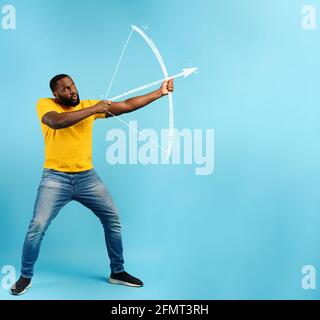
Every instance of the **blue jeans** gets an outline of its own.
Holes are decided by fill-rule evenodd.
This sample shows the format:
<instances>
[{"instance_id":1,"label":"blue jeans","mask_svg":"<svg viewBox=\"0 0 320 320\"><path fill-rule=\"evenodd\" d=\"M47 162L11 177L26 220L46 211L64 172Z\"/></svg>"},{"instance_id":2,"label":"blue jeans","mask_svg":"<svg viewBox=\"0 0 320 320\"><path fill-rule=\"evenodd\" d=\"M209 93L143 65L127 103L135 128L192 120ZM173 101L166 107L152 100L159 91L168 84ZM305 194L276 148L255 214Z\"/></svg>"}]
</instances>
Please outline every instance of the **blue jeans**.
<instances>
[{"instance_id":1,"label":"blue jeans","mask_svg":"<svg viewBox=\"0 0 320 320\"><path fill-rule=\"evenodd\" d=\"M105 241L110 261L111 272L119 272L124 271L124 263L120 219L117 210L107 189L103 182L98 176L94 169L72 174L62 172L51 169L44 169L38 191L33 214L24 243L23 249L21 275L27 278L33 277L34 266L39 254L41 242L48 227L61 209L70 201L75 200L79 202L91 210L100 220L104 229Z\"/></svg>"}]
</instances>

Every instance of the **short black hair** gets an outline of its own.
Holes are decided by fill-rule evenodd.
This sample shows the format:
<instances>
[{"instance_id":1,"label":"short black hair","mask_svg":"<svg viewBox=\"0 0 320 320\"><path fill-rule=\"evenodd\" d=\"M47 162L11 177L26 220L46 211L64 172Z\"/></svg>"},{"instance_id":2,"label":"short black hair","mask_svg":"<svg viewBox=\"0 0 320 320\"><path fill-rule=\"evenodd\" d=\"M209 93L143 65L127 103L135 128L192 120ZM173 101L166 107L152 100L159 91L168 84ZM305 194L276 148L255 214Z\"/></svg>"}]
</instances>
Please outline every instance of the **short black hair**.
<instances>
[{"instance_id":1,"label":"short black hair","mask_svg":"<svg viewBox=\"0 0 320 320\"><path fill-rule=\"evenodd\" d=\"M67 77L72 78L69 75L65 74L59 74L55 76L50 80L50 81L49 85L52 92L54 92L56 88L57 83L59 80L64 78Z\"/></svg>"}]
</instances>

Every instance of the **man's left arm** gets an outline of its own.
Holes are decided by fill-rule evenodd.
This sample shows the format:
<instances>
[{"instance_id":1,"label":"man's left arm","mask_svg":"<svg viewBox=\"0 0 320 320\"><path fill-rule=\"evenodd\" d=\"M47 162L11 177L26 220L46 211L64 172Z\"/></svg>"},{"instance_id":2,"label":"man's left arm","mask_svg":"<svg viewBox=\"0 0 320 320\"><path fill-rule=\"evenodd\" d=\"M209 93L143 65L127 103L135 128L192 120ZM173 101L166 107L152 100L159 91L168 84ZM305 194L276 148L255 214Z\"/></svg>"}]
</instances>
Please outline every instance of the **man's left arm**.
<instances>
[{"instance_id":1,"label":"man's left arm","mask_svg":"<svg viewBox=\"0 0 320 320\"><path fill-rule=\"evenodd\" d=\"M113 115L117 116L119 115L137 110L166 95L170 92L173 92L174 86L173 79L164 81L159 89L144 95L138 96L119 102L113 102L108 106L108 110L106 113L106 117L113 116Z\"/></svg>"}]
</instances>

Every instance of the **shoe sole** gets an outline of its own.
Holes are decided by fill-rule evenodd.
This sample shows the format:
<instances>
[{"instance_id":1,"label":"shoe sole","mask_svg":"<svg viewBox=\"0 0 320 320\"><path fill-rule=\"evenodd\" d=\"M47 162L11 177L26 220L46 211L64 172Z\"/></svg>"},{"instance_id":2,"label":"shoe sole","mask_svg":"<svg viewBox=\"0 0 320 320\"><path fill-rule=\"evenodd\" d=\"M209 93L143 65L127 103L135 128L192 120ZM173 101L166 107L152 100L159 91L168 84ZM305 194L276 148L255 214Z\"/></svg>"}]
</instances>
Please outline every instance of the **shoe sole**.
<instances>
[{"instance_id":1,"label":"shoe sole","mask_svg":"<svg viewBox=\"0 0 320 320\"><path fill-rule=\"evenodd\" d=\"M31 282L22 292L18 293L13 293L10 288L10 293L13 295L17 295L15 296L21 295L25 293L26 293L27 289L31 288L32 286Z\"/></svg>"},{"instance_id":2,"label":"shoe sole","mask_svg":"<svg viewBox=\"0 0 320 320\"><path fill-rule=\"evenodd\" d=\"M144 285L140 285L127 282L111 278L109 278L108 281L109 283L114 284L124 285L132 287L141 287Z\"/></svg>"}]
</instances>

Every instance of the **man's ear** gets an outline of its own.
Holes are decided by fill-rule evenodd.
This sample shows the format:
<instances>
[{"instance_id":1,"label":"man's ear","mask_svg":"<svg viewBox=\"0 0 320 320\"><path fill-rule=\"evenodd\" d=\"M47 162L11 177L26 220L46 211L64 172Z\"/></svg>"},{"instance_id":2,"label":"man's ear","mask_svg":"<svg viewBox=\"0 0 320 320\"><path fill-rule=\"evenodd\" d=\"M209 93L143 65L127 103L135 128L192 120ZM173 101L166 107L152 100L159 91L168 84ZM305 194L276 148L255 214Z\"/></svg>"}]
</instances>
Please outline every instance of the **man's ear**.
<instances>
[{"instance_id":1,"label":"man's ear","mask_svg":"<svg viewBox=\"0 0 320 320\"><path fill-rule=\"evenodd\" d=\"M52 92L52 93L56 98L56 92Z\"/></svg>"}]
</instances>

